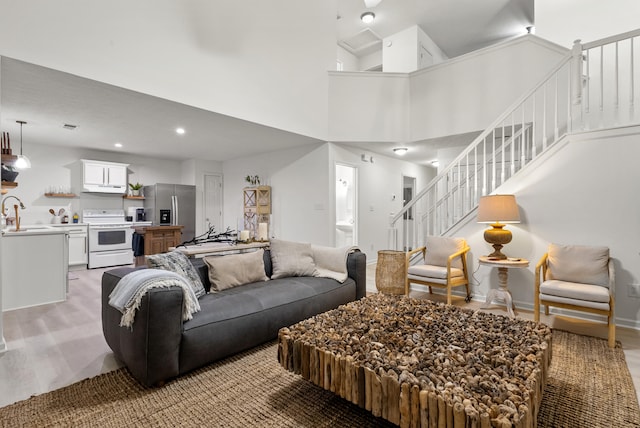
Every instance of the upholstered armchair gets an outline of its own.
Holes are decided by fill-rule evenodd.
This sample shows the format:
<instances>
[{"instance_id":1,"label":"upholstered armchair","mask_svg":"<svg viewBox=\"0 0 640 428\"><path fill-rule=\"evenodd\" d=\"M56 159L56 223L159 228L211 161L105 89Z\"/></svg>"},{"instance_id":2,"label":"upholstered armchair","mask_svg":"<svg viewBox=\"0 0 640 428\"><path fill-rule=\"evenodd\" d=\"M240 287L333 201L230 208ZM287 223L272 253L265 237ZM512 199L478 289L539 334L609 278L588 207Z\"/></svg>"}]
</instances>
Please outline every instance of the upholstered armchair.
<instances>
[{"instance_id":1,"label":"upholstered armchair","mask_svg":"<svg viewBox=\"0 0 640 428\"><path fill-rule=\"evenodd\" d=\"M465 285L466 289L466 296L465 301L469 302L471 297L469 289L469 284L466 257L469 247L463 238L429 236L426 241L426 245L407 252L406 257L407 272L405 286L405 294L409 294L411 283L427 285L431 294L433 287L447 288L447 304L451 304L451 292L453 287ZM413 260L417 253L422 253L420 262L412 265Z\"/></svg>"},{"instance_id":2,"label":"upholstered armchair","mask_svg":"<svg viewBox=\"0 0 640 428\"><path fill-rule=\"evenodd\" d=\"M536 267L535 276L535 287L534 318L537 323L540 317L540 305L545 305L545 314L549 315L549 307L553 306L571 310L582 311L606 316L608 325L608 346L615 347L615 328L614 307L615 277L613 263L609 256L609 248L586 246L550 244L547 253L541 258Z\"/></svg>"}]
</instances>

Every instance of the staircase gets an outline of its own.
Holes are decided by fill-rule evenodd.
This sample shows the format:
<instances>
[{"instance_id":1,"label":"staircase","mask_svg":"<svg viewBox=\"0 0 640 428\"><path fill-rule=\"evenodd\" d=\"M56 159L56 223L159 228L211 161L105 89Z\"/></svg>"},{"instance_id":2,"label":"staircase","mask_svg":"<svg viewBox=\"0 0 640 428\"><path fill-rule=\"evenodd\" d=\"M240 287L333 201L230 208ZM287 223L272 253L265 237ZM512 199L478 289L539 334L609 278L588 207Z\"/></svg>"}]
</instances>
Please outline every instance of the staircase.
<instances>
[{"instance_id":1,"label":"staircase","mask_svg":"<svg viewBox=\"0 0 640 428\"><path fill-rule=\"evenodd\" d=\"M390 218L389 248L405 250L423 245L427 235L444 235L459 223L474 214L480 197L497 192L500 186L524 169L534 167L532 163L551 148L565 135L578 132L640 124L640 109L635 109L635 100L640 98L640 45L640 29L585 44L577 40L569 54L533 88L521 97L487 128L399 212ZM414 221L403 219L409 210L413 215Z\"/></svg>"}]
</instances>

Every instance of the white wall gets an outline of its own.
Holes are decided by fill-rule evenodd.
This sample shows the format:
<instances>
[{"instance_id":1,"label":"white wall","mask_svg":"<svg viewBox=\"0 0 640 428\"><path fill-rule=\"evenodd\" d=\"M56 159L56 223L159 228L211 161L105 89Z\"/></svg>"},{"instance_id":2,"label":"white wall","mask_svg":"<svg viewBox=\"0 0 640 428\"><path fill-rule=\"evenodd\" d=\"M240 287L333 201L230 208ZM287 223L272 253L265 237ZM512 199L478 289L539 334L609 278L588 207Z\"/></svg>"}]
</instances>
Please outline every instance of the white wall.
<instances>
[{"instance_id":1,"label":"white wall","mask_svg":"<svg viewBox=\"0 0 640 428\"><path fill-rule=\"evenodd\" d=\"M366 253L368 263L377 260L377 252L388 248L387 237L390 215L398 212L402 207L403 185L403 176L411 176L416 178L416 188L421 190L435 175L435 170L429 167L415 164L397 159L367 152L347 146L342 146L338 144L330 144L331 150L331 169L334 176L334 166L336 162L354 166L358 171L358 245L362 251ZM367 159L373 156L373 162L363 162L360 155L364 153ZM332 179L331 183L336 182Z\"/></svg>"},{"instance_id":2,"label":"white wall","mask_svg":"<svg viewBox=\"0 0 640 428\"><path fill-rule=\"evenodd\" d=\"M399 73L362 72L357 73L343 72L330 72L329 97L329 141L406 141L409 133L409 109L410 99L408 75Z\"/></svg>"},{"instance_id":3,"label":"white wall","mask_svg":"<svg viewBox=\"0 0 640 428\"><path fill-rule=\"evenodd\" d=\"M474 52L417 72L411 75L411 98L410 113L411 131L410 140L414 141L483 130L521 96L541 80L560 60L568 51L534 36L523 37Z\"/></svg>"},{"instance_id":4,"label":"white wall","mask_svg":"<svg viewBox=\"0 0 640 428\"><path fill-rule=\"evenodd\" d=\"M535 19L536 35L568 48L573 45L574 40L579 39L584 43L591 42L606 37L640 28L640 3L636 0L565 0L561 1L553 0L537 0L535 4Z\"/></svg>"},{"instance_id":5,"label":"white wall","mask_svg":"<svg viewBox=\"0 0 640 428\"><path fill-rule=\"evenodd\" d=\"M86 193L81 193L81 168L80 159L90 159L125 163L129 164L129 182L139 182L143 184L152 184L158 182L181 183L181 162L100 151L24 143L24 154L30 158L33 168L21 171L17 179L18 187L10 193L20 198L26 206L26 210L21 210L22 224L50 223L51 219L50 208L56 211L63 207L71 215L76 212L80 215L83 209L125 209L130 206L142 206L142 201L124 200L121 195ZM72 192L80 196L72 199L50 198L43 196L49 186L59 186L70 187Z\"/></svg>"},{"instance_id":6,"label":"white wall","mask_svg":"<svg viewBox=\"0 0 640 428\"><path fill-rule=\"evenodd\" d=\"M301 134L326 139L327 127L327 70L335 70L335 22L336 0L309 2L282 0L275 10L271 3L260 0L248 0L229 2L156 0L93 2L73 0L19 2L11 0L0 0L0 54L152 95Z\"/></svg>"},{"instance_id":7,"label":"white wall","mask_svg":"<svg viewBox=\"0 0 640 428\"><path fill-rule=\"evenodd\" d=\"M333 208L329 195L330 190L328 152L327 143L315 146L279 151L224 162L224 225L236 229L242 221L243 211L242 189L248 185L244 178L248 175L259 175L262 184L272 186L272 210L270 230L270 236L282 239L326 245L331 245L333 237L331 214Z\"/></svg>"},{"instance_id":8,"label":"white wall","mask_svg":"<svg viewBox=\"0 0 640 428\"><path fill-rule=\"evenodd\" d=\"M400 73L369 73L329 72L329 135L331 141L380 141L391 142L416 141L482 130L488 126L518 98L531 88L558 63L569 51L532 35L523 37L480 50L410 74Z\"/></svg>"},{"instance_id":9,"label":"white wall","mask_svg":"<svg viewBox=\"0 0 640 428\"><path fill-rule=\"evenodd\" d=\"M636 162L640 155L640 147L637 143L640 127L615 131L620 136L612 136L612 131L571 136L568 143L551 156L536 161L535 170L519 174L496 192L516 195L521 215L521 223L507 226L513 233L513 241L504 247L503 252L511 257L522 257L530 260L529 269L510 269L509 274L509 286L517 306L529 309L533 307L534 266L546 251L549 243L608 246L616 268L616 317L620 325L640 327L640 299L628 297L629 284L640 284L640 269L638 245L640 238L640 200L634 197L640 177ZM453 231L452 235L466 237L472 250L469 257L472 271L478 268L477 258L491 251L491 247L482 239L485 225L477 224L473 215L468 223ZM474 292L484 297L490 287L497 287L497 272L483 266L473 275L479 286L474 286Z\"/></svg>"},{"instance_id":10,"label":"white wall","mask_svg":"<svg viewBox=\"0 0 640 428\"><path fill-rule=\"evenodd\" d=\"M3 334L3 318L0 312L0 354L6 351L6 343ZM2 288L3 286L2 281L2 277L0 274L0 308L2 308ZM0 233L0 265L2 265L2 247L1 242L2 236ZM2 59L0 56L0 69L2 68L1 65ZM0 96L1 94L1 84L0 86ZM1 75L0 80L1 82ZM0 114L1 116L1 109ZM4 197L4 195L1 196Z\"/></svg>"},{"instance_id":11,"label":"white wall","mask_svg":"<svg viewBox=\"0 0 640 428\"><path fill-rule=\"evenodd\" d=\"M415 71L420 68L420 48L422 44L433 56L433 64L437 64L444 61L448 58L431 38L418 26L412 26L393 35L384 38L382 51L383 67L383 72L396 72L407 73Z\"/></svg>"},{"instance_id":12,"label":"white wall","mask_svg":"<svg viewBox=\"0 0 640 428\"><path fill-rule=\"evenodd\" d=\"M380 70L382 66L382 49L373 52L367 55L365 55L359 58L359 70L363 71L376 70Z\"/></svg>"},{"instance_id":13,"label":"white wall","mask_svg":"<svg viewBox=\"0 0 640 428\"><path fill-rule=\"evenodd\" d=\"M336 56L337 60L341 62L344 68L340 71L360 71L358 58L354 55L342 47L337 44L337 49Z\"/></svg>"}]
</instances>

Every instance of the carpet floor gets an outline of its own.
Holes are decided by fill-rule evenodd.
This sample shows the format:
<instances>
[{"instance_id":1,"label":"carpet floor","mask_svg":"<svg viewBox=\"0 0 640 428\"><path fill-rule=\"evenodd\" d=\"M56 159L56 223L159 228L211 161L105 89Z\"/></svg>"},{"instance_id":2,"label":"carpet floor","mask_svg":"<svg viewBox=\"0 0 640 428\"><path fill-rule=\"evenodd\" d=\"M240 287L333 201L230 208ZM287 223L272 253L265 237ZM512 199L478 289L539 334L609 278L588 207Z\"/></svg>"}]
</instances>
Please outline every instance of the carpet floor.
<instances>
[{"instance_id":1,"label":"carpet floor","mask_svg":"<svg viewBox=\"0 0 640 428\"><path fill-rule=\"evenodd\" d=\"M392 425L281 368L277 361L275 343L269 343L213 364L170 382L161 388L146 388L139 385L124 368L79 382L64 388L0 408L0 427L63 427L181 426L190 427L383 427ZM554 330L552 364L538 419L540 427L640 427L640 412L634 387L621 348L609 349L605 340Z\"/></svg>"}]
</instances>

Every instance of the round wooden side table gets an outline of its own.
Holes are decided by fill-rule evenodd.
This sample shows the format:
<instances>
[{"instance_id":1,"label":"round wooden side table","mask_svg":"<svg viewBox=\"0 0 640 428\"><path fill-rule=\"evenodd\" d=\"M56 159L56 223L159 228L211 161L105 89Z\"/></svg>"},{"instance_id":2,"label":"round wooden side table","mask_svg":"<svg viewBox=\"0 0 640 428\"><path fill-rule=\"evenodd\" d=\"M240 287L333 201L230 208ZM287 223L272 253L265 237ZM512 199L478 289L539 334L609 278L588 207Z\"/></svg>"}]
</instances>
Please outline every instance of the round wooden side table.
<instances>
[{"instance_id":1,"label":"round wooden side table","mask_svg":"<svg viewBox=\"0 0 640 428\"><path fill-rule=\"evenodd\" d=\"M507 314L512 318L515 318L514 309L515 309L511 294L507 287L508 281L508 269L519 268L526 268L529 264L528 260L520 258L516 258L498 259L487 256L480 256L478 262L482 265L498 268L499 289L490 289L485 302L481 307L481 309L485 309L489 308L494 300L506 303Z\"/></svg>"}]
</instances>

